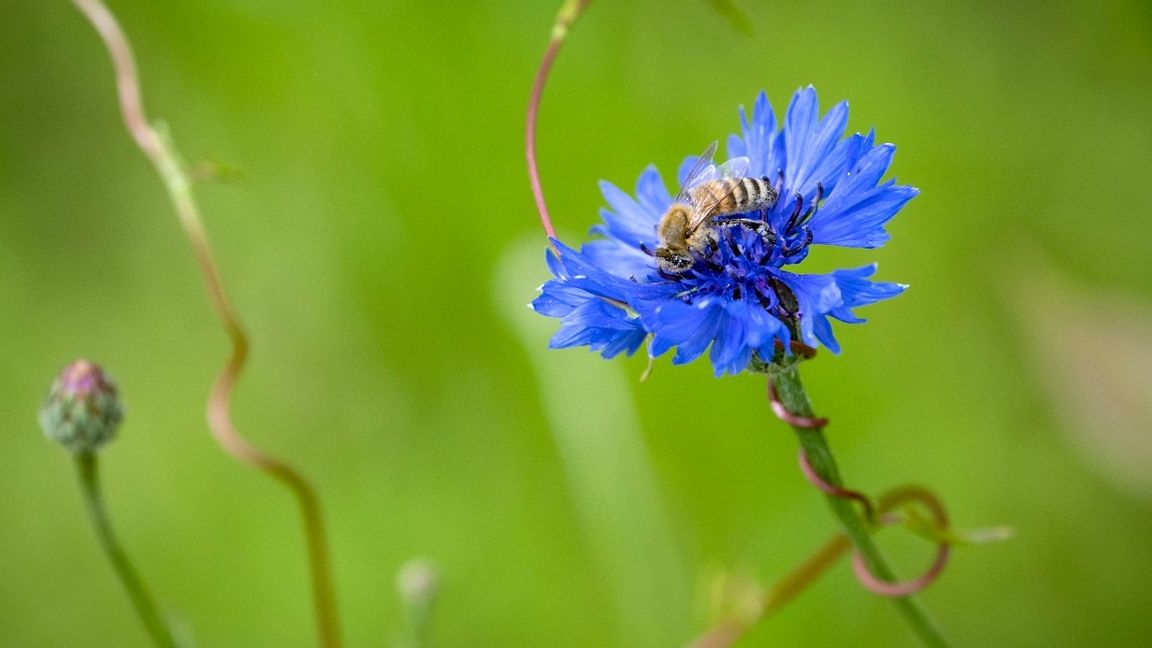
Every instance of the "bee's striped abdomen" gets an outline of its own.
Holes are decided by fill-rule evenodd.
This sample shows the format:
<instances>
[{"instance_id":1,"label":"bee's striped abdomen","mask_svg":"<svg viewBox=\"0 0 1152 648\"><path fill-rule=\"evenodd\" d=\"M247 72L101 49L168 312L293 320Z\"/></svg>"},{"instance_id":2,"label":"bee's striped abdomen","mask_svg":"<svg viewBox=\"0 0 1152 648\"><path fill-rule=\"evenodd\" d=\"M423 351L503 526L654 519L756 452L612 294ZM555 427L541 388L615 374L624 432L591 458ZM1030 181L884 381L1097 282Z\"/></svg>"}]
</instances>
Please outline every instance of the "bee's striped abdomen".
<instances>
[{"instance_id":1,"label":"bee's striped abdomen","mask_svg":"<svg viewBox=\"0 0 1152 648\"><path fill-rule=\"evenodd\" d=\"M755 211L773 206L777 198L777 193L767 177L756 178L752 177L725 178L704 183L692 191L692 200L695 205L708 211L708 216L720 216Z\"/></svg>"}]
</instances>

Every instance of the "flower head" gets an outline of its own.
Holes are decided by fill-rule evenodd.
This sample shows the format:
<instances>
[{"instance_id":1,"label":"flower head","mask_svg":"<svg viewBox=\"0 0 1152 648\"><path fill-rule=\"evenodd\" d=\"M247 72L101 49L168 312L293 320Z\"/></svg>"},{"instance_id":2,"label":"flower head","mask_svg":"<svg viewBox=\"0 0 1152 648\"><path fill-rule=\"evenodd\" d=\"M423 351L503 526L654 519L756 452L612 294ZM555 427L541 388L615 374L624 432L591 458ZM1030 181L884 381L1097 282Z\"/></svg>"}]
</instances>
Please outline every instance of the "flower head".
<instances>
[{"instance_id":1,"label":"flower head","mask_svg":"<svg viewBox=\"0 0 1152 648\"><path fill-rule=\"evenodd\" d=\"M549 250L547 262L554 278L546 283L532 306L540 313L561 319L560 329L549 344L554 348L585 345L607 357L636 351L648 338L652 358L675 349L674 364L688 363L708 351L717 375L742 372L755 355L769 361L780 343L786 350L792 340L840 351L828 318L851 323L863 322L852 309L900 294L906 286L869 280L875 265L823 274L801 274L785 269L803 261L814 244L875 249L889 238L883 226L918 192L915 188L881 181L891 162L895 146L875 143L873 133L843 136L849 107L843 101L820 117L815 89L810 87L796 92L780 124L763 92L749 117L741 108L741 133L728 138L729 168L740 168L743 175L771 186L776 196L746 213L725 213L706 219L684 270L672 272L657 265L654 255L662 246L660 223L674 202L659 172L651 166L641 174L633 196L604 181L600 186L610 209L601 210L603 222L592 229L599 237L576 250L554 241L558 256ZM697 164L698 158L688 158L677 175L681 187Z\"/></svg>"},{"instance_id":2,"label":"flower head","mask_svg":"<svg viewBox=\"0 0 1152 648\"><path fill-rule=\"evenodd\" d=\"M40 411L39 421L46 437L56 441L73 453L84 453L93 452L115 437L116 429L122 420L123 410L118 397L117 387L96 363L81 359L68 364L55 379Z\"/></svg>"}]
</instances>

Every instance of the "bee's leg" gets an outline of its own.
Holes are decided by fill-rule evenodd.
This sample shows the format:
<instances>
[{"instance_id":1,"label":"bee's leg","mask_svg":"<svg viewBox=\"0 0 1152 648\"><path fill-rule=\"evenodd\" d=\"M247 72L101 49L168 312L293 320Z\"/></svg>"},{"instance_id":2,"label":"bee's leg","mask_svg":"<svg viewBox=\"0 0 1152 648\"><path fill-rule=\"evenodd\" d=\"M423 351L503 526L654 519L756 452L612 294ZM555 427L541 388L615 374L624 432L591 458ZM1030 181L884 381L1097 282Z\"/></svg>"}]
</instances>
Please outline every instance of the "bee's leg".
<instances>
[{"instance_id":1,"label":"bee's leg","mask_svg":"<svg viewBox=\"0 0 1152 648\"><path fill-rule=\"evenodd\" d=\"M745 226L766 241L769 246L775 245L776 239L776 235L771 225L766 219L767 212L762 210L761 213L766 220L750 218L738 218L724 221L720 224L727 230L729 230L736 226Z\"/></svg>"},{"instance_id":2,"label":"bee's leg","mask_svg":"<svg viewBox=\"0 0 1152 648\"><path fill-rule=\"evenodd\" d=\"M716 254L719 250L720 241L716 231L713 229L709 228L704 235L704 245L707 250L707 258L710 258Z\"/></svg>"},{"instance_id":3,"label":"bee's leg","mask_svg":"<svg viewBox=\"0 0 1152 648\"><path fill-rule=\"evenodd\" d=\"M763 176L759 179L769 187L770 194L765 198L761 212L763 217L766 219L768 211L777 203L781 188L782 182L782 173L774 184L768 176Z\"/></svg>"},{"instance_id":4,"label":"bee's leg","mask_svg":"<svg viewBox=\"0 0 1152 648\"><path fill-rule=\"evenodd\" d=\"M764 223L758 232L762 239L770 246L775 246L777 237L775 232L768 223Z\"/></svg>"},{"instance_id":5,"label":"bee's leg","mask_svg":"<svg viewBox=\"0 0 1152 648\"><path fill-rule=\"evenodd\" d=\"M716 221L717 225L727 230L739 225L743 225L755 230L767 224L766 222L755 218L736 217Z\"/></svg>"}]
</instances>

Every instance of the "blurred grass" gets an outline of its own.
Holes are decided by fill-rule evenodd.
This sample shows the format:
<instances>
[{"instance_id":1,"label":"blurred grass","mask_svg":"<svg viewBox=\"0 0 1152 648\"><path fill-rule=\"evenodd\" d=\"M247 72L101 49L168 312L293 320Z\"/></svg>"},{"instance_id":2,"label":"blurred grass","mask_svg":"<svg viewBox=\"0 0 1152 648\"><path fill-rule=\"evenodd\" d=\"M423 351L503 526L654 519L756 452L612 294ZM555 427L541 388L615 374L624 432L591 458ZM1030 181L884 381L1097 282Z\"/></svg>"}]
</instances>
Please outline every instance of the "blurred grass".
<instances>
[{"instance_id":1,"label":"blurred grass","mask_svg":"<svg viewBox=\"0 0 1152 648\"><path fill-rule=\"evenodd\" d=\"M899 145L893 173L924 192L892 224L893 242L879 251L820 250L813 268L881 261L879 278L911 283L909 293L869 312L870 325L838 328L845 355L821 355L804 374L850 483L873 492L906 480L930 484L945 497L960 525L1008 524L1019 532L1011 543L963 551L924 599L961 646L1142 646L1151 643L1152 503L1114 479L1062 432L1065 421L1026 350L1042 323L1060 325L1039 294L1024 314L1003 288L1023 272L1054 272L1085 292L1122 293L1135 304L1152 301L1152 195L1142 189L1152 167L1152 18L1143 3L924 3L761 5L742 1L754 35L740 35L705 3L595 3L573 33L550 82L540 123L541 174L555 218L569 243L597 218L599 177L627 187L649 161L665 169L736 126L735 107L765 88L780 111L795 88L813 82L825 104L851 99L850 126ZM401 613L392 588L395 570L412 555L431 555L445 571L433 637L436 646L626 646L609 581L589 568L598 539L586 535L531 359L505 318L546 277L543 262L524 272L518 293L496 275L500 259L524 236L538 236L521 152L524 103L556 7L483 2L448 9L434 4L113 1L135 45L150 113L167 120L182 151L242 167L244 183L204 186L200 196L223 270L254 340L255 356L236 398L238 424L252 439L298 463L320 486L332 528L339 592L350 645L379 645L397 636ZM113 521L157 596L191 623L202 646L303 646L312 640L302 547L292 504L274 485L226 460L206 435L202 399L227 350L158 180L121 130L103 49L67 3L17 3L0 22L0 371L3 468L0 472L0 645L135 646L145 642L87 527L67 460L38 436L33 416L58 366L81 354L100 361L117 377L130 408L121 438L102 458ZM768 411L759 379L713 379L706 365L673 368L664 359L646 384L635 381L646 363L636 357L602 368L626 379L637 414L655 485L686 565L671 567L654 553L636 572L685 581L707 564L751 569L767 580L784 573L832 530L832 520L794 466L794 442ZM747 645L912 645L889 606L865 594L843 565L749 639ZM885 533L906 574L922 563L927 549ZM554 372L590 359L582 349L548 353ZM700 616L687 600L672 597L677 629ZM1022 243L1042 252L1050 266L1020 268Z\"/></svg>"}]
</instances>

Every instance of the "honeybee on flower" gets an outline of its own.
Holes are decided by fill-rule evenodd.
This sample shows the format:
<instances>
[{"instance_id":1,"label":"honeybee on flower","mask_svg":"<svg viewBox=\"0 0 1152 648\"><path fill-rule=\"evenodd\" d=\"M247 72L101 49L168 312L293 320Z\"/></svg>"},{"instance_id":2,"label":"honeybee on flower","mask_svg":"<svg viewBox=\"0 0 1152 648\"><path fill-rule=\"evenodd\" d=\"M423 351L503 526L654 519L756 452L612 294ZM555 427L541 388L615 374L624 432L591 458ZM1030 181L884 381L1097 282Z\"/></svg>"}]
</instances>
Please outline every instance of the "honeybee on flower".
<instances>
[{"instance_id":1,"label":"honeybee on flower","mask_svg":"<svg viewBox=\"0 0 1152 648\"><path fill-rule=\"evenodd\" d=\"M727 139L729 160L714 168L709 154L687 159L679 171L680 186L689 190L674 200L656 168L648 167L638 179L634 197L604 181L600 185L610 209L602 210L603 222L591 230L599 236L577 250L554 240L558 254L548 251L548 264L554 278L543 285L533 307L544 315L561 318L560 328L550 342L551 347L587 346L606 357L635 352L648 340L648 354L655 358L675 348L674 364L688 363L708 351L717 375L743 372L755 356L768 361L781 343L786 349L792 341L839 351L829 318L849 323L863 322L852 309L895 296L906 288L901 284L871 281L875 265L823 274L801 274L788 268L805 260L812 245L876 248L887 242L886 224L919 190L882 179L891 163L895 146L875 143L874 133L843 136L849 107L842 101L821 117L814 88L797 90L780 124L763 92L750 115L741 110L741 133ZM763 198L743 213L700 204L705 194L691 191L703 185L697 176L735 188L732 178L771 179L772 199ZM700 224L686 233L683 246L679 246L682 229L667 220L681 202Z\"/></svg>"}]
</instances>

